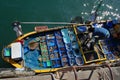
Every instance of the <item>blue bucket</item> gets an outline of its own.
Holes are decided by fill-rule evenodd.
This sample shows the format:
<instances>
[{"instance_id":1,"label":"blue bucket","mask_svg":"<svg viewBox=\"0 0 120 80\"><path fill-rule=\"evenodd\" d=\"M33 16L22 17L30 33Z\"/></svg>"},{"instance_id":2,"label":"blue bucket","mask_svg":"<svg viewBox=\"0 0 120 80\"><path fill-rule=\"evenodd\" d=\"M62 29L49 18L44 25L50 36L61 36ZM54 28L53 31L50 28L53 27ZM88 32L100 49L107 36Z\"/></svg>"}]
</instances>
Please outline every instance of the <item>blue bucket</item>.
<instances>
[{"instance_id":1,"label":"blue bucket","mask_svg":"<svg viewBox=\"0 0 120 80\"><path fill-rule=\"evenodd\" d=\"M78 26L77 28L79 32L86 32L87 30L86 26Z\"/></svg>"}]
</instances>

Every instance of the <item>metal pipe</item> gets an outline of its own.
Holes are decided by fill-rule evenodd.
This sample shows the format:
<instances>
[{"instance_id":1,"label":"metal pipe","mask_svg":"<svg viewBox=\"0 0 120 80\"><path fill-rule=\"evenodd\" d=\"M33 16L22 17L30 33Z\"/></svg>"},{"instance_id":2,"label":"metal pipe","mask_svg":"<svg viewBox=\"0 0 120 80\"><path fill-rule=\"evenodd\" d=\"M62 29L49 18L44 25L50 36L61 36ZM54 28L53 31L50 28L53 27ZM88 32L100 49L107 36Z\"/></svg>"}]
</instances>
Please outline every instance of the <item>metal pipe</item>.
<instances>
[{"instance_id":1,"label":"metal pipe","mask_svg":"<svg viewBox=\"0 0 120 80\"><path fill-rule=\"evenodd\" d=\"M74 23L62 22L19 22L22 24L65 24L63 25L70 24L76 24L78 23Z\"/></svg>"}]
</instances>

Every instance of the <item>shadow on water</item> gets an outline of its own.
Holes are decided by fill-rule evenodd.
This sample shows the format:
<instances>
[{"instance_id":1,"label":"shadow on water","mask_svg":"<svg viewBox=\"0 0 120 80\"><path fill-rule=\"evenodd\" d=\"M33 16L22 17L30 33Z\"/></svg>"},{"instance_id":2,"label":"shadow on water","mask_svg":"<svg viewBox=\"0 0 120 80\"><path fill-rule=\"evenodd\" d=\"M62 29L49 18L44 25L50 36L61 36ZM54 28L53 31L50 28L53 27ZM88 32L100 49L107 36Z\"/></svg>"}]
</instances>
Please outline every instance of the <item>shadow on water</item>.
<instances>
[{"instance_id":1,"label":"shadow on water","mask_svg":"<svg viewBox=\"0 0 120 80\"><path fill-rule=\"evenodd\" d=\"M82 17L86 20L88 19L91 12L97 5L97 2L100 0L68 0L70 1L62 0L34 0L36 1L32 0L13 0L0 0L0 34L1 38L0 43L0 50L1 52L3 48L10 43L16 38L15 32L12 29L11 23L16 20L21 21L37 21L44 22L48 21L53 22L70 22L72 17L79 16L84 16ZM118 17L120 12L118 8L119 8L120 1L116 0L105 0L102 5L98 12L99 18L100 19L107 19L114 18ZM26 33L33 30L35 28L33 27L38 25L21 25L24 26L23 29L24 33ZM4 62L0 55L0 67L11 67L8 63ZM52 27L51 25L48 27Z\"/></svg>"}]
</instances>

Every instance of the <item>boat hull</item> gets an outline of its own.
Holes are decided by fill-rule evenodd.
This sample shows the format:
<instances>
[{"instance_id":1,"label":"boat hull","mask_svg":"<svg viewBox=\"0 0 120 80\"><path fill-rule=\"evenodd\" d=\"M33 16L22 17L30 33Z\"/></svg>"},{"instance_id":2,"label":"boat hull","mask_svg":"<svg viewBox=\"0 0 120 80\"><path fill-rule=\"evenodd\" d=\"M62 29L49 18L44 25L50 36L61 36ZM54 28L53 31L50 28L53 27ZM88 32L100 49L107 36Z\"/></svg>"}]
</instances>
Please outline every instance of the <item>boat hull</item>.
<instances>
[{"instance_id":1,"label":"boat hull","mask_svg":"<svg viewBox=\"0 0 120 80\"><path fill-rule=\"evenodd\" d=\"M91 27L91 25L75 24L77 25L72 25L59 27L47 29L44 30L44 29L31 32L23 35L19 37L12 43L3 49L2 53L3 57L3 59L13 65L14 67L19 68L29 68L37 73L49 72L53 72L58 70L64 67L73 66L80 66L93 63L101 63L106 60L110 59L111 60L109 56L104 53L108 53L105 51L104 45L102 45L103 42L102 41L97 44L98 45L93 46L93 49L88 49L82 45L83 42L84 44L85 39L86 38L82 37L86 35L80 36L79 37L78 27L83 26L87 27ZM116 59L115 57L114 59ZM83 38L80 38L81 37ZM93 57L95 58L92 58Z\"/></svg>"}]
</instances>

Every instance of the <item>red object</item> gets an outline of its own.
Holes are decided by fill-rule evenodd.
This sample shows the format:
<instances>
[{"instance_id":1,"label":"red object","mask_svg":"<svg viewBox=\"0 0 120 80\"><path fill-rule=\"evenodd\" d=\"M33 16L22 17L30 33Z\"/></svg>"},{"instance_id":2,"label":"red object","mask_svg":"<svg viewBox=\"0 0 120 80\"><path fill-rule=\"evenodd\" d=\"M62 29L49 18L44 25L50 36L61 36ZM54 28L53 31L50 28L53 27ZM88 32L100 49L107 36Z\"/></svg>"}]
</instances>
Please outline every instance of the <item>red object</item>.
<instances>
[{"instance_id":1,"label":"red object","mask_svg":"<svg viewBox=\"0 0 120 80\"><path fill-rule=\"evenodd\" d=\"M15 42L19 42L23 45L24 44L24 40L18 40Z\"/></svg>"},{"instance_id":2,"label":"red object","mask_svg":"<svg viewBox=\"0 0 120 80\"><path fill-rule=\"evenodd\" d=\"M38 31L36 32L46 30L48 29L48 26L37 26L35 27L35 31Z\"/></svg>"}]
</instances>

